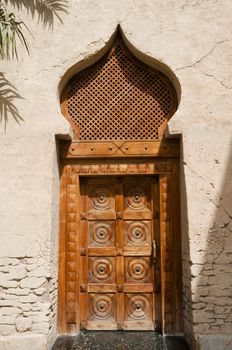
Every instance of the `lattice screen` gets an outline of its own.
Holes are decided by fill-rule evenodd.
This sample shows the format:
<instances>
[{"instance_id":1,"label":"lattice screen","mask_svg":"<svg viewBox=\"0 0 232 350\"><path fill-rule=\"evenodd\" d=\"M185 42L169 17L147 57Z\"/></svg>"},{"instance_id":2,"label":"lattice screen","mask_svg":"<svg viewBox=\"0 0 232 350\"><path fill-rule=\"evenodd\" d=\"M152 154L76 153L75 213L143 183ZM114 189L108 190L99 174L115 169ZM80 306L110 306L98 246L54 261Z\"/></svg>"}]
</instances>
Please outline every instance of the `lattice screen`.
<instances>
[{"instance_id":1,"label":"lattice screen","mask_svg":"<svg viewBox=\"0 0 232 350\"><path fill-rule=\"evenodd\" d=\"M175 111L176 107L176 96L173 86L163 74L146 66L131 55L119 40L108 55L102 59L93 66L78 74L69 82L65 91L65 95L63 109L65 115L71 123L74 129L79 135L79 139L85 141L128 140L153 140L158 138L158 129L164 122L170 118Z\"/></svg>"}]
</instances>

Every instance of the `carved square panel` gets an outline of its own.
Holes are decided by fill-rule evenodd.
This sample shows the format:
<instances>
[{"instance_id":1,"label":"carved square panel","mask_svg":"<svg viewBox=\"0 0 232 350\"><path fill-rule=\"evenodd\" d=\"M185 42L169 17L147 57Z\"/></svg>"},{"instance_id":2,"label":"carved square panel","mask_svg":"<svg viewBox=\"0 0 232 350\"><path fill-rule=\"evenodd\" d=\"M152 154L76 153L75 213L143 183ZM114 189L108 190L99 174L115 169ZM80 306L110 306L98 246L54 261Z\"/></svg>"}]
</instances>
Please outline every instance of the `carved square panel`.
<instances>
[{"instance_id":1,"label":"carved square panel","mask_svg":"<svg viewBox=\"0 0 232 350\"><path fill-rule=\"evenodd\" d=\"M104 284L110 284L115 283L115 258L113 257L89 257L88 270L89 268L88 275L88 279L89 283Z\"/></svg>"},{"instance_id":2,"label":"carved square panel","mask_svg":"<svg viewBox=\"0 0 232 350\"><path fill-rule=\"evenodd\" d=\"M116 301L115 294L107 294L103 293L105 294L88 294L88 320L91 321L103 322L105 323L111 321L111 322L116 320Z\"/></svg>"},{"instance_id":3,"label":"carved square panel","mask_svg":"<svg viewBox=\"0 0 232 350\"><path fill-rule=\"evenodd\" d=\"M139 284L143 285L145 283L151 282L151 274L150 257L141 257L137 256L139 257L125 257L125 270L124 268L125 274L125 283Z\"/></svg>"},{"instance_id":4,"label":"carved square panel","mask_svg":"<svg viewBox=\"0 0 232 350\"><path fill-rule=\"evenodd\" d=\"M151 246L151 222L149 221L124 221L123 225L124 239L124 243L125 247L138 248L141 246Z\"/></svg>"},{"instance_id":5,"label":"carved square panel","mask_svg":"<svg viewBox=\"0 0 232 350\"><path fill-rule=\"evenodd\" d=\"M150 187L148 183L146 184L133 183L131 184L124 184L124 210L133 210L134 212L150 210L151 205L150 200Z\"/></svg>"},{"instance_id":6,"label":"carved square panel","mask_svg":"<svg viewBox=\"0 0 232 350\"><path fill-rule=\"evenodd\" d=\"M97 213L101 213L107 211L115 211L115 189L113 185L111 184L98 184L94 185L89 185L88 188L88 203L87 207L88 211L94 211Z\"/></svg>"},{"instance_id":7,"label":"carved square panel","mask_svg":"<svg viewBox=\"0 0 232 350\"><path fill-rule=\"evenodd\" d=\"M148 321L152 320L153 306L153 298L152 294L138 294L132 293L134 294L125 294L125 299L124 297L125 302L124 307L125 313L125 321L130 321L139 322Z\"/></svg>"},{"instance_id":8,"label":"carved square panel","mask_svg":"<svg viewBox=\"0 0 232 350\"><path fill-rule=\"evenodd\" d=\"M110 247L115 246L115 222L113 221L90 221L88 224L89 245L89 247L100 247L98 248L106 247Z\"/></svg>"}]
</instances>

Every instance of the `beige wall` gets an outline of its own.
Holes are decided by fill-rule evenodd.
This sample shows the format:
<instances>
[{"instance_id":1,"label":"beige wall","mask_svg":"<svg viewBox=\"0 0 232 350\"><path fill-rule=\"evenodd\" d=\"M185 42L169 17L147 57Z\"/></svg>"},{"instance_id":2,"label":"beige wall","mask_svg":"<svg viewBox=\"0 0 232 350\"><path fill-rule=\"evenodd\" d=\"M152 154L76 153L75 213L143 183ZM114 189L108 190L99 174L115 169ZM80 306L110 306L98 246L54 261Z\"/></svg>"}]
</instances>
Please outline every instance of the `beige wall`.
<instances>
[{"instance_id":1,"label":"beige wall","mask_svg":"<svg viewBox=\"0 0 232 350\"><path fill-rule=\"evenodd\" d=\"M232 97L232 18L232 2L228 0L159 0L117 0L69 0L68 14L62 14L64 25L55 20L53 29L44 29L43 25L24 11L21 15L32 31L34 38L27 34L30 45L30 57L22 50L19 62L1 62L1 71L22 97L12 99L22 119L19 125L8 111L5 132L3 121L0 125L0 160L1 164L0 187L1 246L0 252L0 347L5 350L28 349L33 345L34 350L50 349L50 345L56 335L58 204L59 186L55 135L68 135L70 130L60 111L58 92L58 85L67 71L78 62L91 59L91 55L104 48L119 22L129 42L141 52L167 65L178 77L182 92L181 102L177 113L169 123L169 134L182 134L183 159L181 163L183 271L185 328L189 340L199 339L200 349L232 349L232 301L231 297L232 283L232 167L231 163Z\"/></svg>"}]
</instances>

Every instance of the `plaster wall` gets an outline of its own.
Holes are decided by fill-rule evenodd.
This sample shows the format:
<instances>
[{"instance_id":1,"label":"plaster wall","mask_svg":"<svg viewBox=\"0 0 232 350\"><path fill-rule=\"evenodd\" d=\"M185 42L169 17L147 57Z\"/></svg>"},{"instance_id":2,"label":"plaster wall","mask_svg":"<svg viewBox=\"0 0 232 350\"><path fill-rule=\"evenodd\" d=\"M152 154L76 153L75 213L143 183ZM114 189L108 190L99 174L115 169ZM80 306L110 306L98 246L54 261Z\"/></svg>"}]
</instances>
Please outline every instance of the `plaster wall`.
<instances>
[{"instance_id":1,"label":"plaster wall","mask_svg":"<svg viewBox=\"0 0 232 350\"><path fill-rule=\"evenodd\" d=\"M231 142L232 118L232 4L230 0L158 0L117 0L68 0L67 14L62 13L63 25L55 19L53 28L44 27L42 21L32 17L24 10L17 11L29 26L33 36L27 35L30 46L30 57L19 48L20 61L1 62L0 93L2 104L12 103L17 110L18 124L10 111L3 112L0 127L0 160L1 164L0 185L1 246L0 251L0 348L5 350L30 349L40 350L49 349L56 335L57 265L59 194L59 178L55 135L66 136L72 133L60 111L58 87L65 73L78 62L91 60L94 54L104 48L119 22L128 41L140 52L163 63L175 73L181 86L181 99L178 111L171 120L167 132L171 136L182 134L181 187L182 213L182 243L185 333L193 349L232 349L232 343L232 237L232 167L231 162L232 146ZM15 95L16 88L20 96Z\"/></svg>"}]
</instances>

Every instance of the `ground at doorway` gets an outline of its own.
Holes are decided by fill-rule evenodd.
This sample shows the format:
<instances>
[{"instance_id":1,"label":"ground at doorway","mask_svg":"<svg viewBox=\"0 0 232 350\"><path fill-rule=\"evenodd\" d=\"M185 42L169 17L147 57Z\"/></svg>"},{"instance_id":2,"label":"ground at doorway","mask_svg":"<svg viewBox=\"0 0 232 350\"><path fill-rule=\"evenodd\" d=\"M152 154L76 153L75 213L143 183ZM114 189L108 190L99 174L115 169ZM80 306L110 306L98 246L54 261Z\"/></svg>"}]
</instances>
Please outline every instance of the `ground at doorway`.
<instances>
[{"instance_id":1,"label":"ground at doorway","mask_svg":"<svg viewBox=\"0 0 232 350\"><path fill-rule=\"evenodd\" d=\"M156 332L128 331L127 332L121 331L114 332L108 331L90 331L86 332L82 332L77 336L62 337L58 337L51 350L133 350L190 350L185 341L182 337L164 337Z\"/></svg>"}]
</instances>

